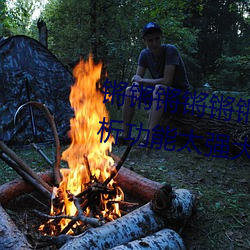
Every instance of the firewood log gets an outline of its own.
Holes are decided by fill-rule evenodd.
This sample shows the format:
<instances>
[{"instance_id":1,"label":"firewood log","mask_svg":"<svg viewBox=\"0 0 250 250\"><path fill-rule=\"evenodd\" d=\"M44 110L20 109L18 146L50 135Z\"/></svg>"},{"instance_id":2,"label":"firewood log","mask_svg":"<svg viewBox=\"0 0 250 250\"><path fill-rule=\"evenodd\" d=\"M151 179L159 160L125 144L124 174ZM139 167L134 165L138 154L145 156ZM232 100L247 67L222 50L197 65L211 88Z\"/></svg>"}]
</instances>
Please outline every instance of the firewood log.
<instances>
[{"instance_id":1,"label":"firewood log","mask_svg":"<svg viewBox=\"0 0 250 250\"><path fill-rule=\"evenodd\" d=\"M167 188L163 187L157 192L151 202L148 203L130 213L124 216L97 228L92 228L80 235L70 239L62 246L61 250L78 249L94 250L95 249L108 249L118 245L127 243L142 237L149 235L165 228L173 226L172 223L178 222L178 226L183 226L186 222L189 216L191 216L195 198L190 191L183 189L172 192L172 189L168 186ZM178 227L175 224L174 227Z\"/></svg>"},{"instance_id":2,"label":"firewood log","mask_svg":"<svg viewBox=\"0 0 250 250\"><path fill-rule=\"evenodd\" d=\"M140 175L139 174L128 169L124 167L122 167L119 171L117 175L114 180L116 181L119 186L123 189L125 193L128 193L138 199L144 203L145 203L149 202L152 198L154 194L162 185L161 183L153 181Z\"/></svg>"},{"instance_id":3,"label":"firewood log","mask_svg":"<svg viewBox=\"0 0 250 250\"><path fill-rule=\"evenodd\" d=\"M115 181L119 184L125 193L127 192L137 198L142 202L145 203L149 202L152 198L155 191L163 185L159 183L146 178L126 168L122 167L115 178ZM33 187L22 179L17 179L10 182L4 184L0 186L0 204L4 204L13 199L25 193L34 191ZM38 173L38 176L46 182L51 183L53 182L53 178L52 173L48 171L43 173Z\"/></svg>"},{"instance_id":4,"label":"firewood log","mask_svg":"<svg viewBox=\"0 0 250 250\"><path fill-rule=\"evenodd\" d=\"M167 250L165 249L172 250L184 250L186 249L183 241L179 234L177 234L174 230L168 229L163 229L153 234L128 243L117 246L111 249L112 250L146 250L144 249L151 250Z\"/></svg>"},{"instance_id":5,"label":"firewood log","mask_svg":"<svg viewBox=\"0 0 250 250\"><path fill-rule=\"evenodd\" d=\"M15 180L8 182L0 186L0 202L1 204L5 204L9 202L11 200L15 198L24 194L25 193L29 193L35 191L34 187L30 184L21 179L15 179ZM41 173L37 173L38 176L46 182L49 183L53 182L53 174L50 172L45 172Z\"/></svg>"},{"instance_id":6,"label":"firewood log","mask_svg":"<svg viewBox=\"0 0 250 250\"><path fill-rule=\"evenodd\" d=\"M16 226L2 207L0 204L0 249L9 250L25 250L32 249L24 235L20 232Z\"/></svg>"}]
</instances>

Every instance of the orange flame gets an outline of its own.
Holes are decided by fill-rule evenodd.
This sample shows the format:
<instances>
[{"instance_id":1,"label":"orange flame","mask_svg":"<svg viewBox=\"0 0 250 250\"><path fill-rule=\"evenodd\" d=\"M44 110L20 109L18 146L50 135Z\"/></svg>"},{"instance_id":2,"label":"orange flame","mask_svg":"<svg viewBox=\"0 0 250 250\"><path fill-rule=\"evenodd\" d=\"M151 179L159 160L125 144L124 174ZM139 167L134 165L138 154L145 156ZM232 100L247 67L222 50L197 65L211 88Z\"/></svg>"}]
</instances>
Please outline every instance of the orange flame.
<instances>
[{"instance_id":1,"label":"orange flame","mask_svg":"<svg viewBox=\"0 0 250 250\"><path fill-rule=\"evenodd\" d=\"M63 176L63 180L60 185L59 189L62 193L65 206L60 213L73 216L78 212L73 202L68 200L67 190L76 195L85 190L91 181L91 177L92 177L99 182L102 183L109 177L111 171L114 167L114 160L107 154L111 151L113 139L110 137L106 143L100 143L100 134L97 134L101 126L99 122L105 117L106 121L108 120L108 112L103 102L103 95L96 89L100 88L99 80L101 75L102 63L95 65L91 56L86 62L80 60L79 64L74 68L73 73L76 80L74 85L72 86L70 96L70 102L73 109L74 109L75 115L70 121L70 125L71 129L69 133L72 141L70 146L62 154L62 159L68 162L68 165L71 171L62 171ZM107 209L105 198L108 195L102 195L101 199L104 209L101 213L105 214ZM122 190L118 188L118 195L113 199L123 200L123 194ZM114 209L113 213L120 216L119 208L116 204L112 205ZM61 230L68 224L68 220L61 220ZM103 138L107 138L107 132L104 131ZM114 183L111 180L109 187ZM54 210L51 214L55 214Z\"/></svg>"}]
</instances>

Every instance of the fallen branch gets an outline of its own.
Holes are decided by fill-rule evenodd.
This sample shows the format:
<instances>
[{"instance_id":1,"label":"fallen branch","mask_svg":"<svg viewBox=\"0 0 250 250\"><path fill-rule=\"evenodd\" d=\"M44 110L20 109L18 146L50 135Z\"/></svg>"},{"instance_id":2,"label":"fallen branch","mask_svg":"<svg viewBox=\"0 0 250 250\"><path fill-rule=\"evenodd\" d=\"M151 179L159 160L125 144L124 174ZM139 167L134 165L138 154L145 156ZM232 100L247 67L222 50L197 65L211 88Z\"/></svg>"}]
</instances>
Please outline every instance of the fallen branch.
<instances>
[{"instance_id":1,"label":"fallen branch","mask_svg":"<svg viewBox=\"0 0 250 250\"><path fill-rule=\"evenodd\" d=\"M39 146L34 143L32 143L32 145L37 151L46 161L51 167L53 167L53 163L52 162L46 155L39 147L37 147Z\"/></svg>"}]
</instances>

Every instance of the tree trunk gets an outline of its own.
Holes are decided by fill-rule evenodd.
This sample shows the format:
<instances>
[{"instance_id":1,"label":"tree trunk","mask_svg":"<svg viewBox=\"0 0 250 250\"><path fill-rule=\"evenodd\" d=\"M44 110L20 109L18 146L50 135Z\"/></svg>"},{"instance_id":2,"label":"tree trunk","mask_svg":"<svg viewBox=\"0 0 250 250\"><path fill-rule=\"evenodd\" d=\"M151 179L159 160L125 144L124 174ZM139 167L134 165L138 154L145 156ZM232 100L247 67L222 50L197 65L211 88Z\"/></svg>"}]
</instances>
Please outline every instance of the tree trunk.
<instances>
[{"instance_id":1,"label":"tree trunk","mask_svg":"<svg viewBox=\"0 0 250 250\"><path fill-rule=\"evenodd\" d=\"M48 30L45 22L39 18L37 22L37 27L39 30L39 42L45 46L47 49L48 45Z\"/></svg>"},{"instance_id":2,"label":"tree trunk","mask_svg":"<svg viewBox=\"0 0 250 250\"><path fill-rule=\"evenodd\" d=\"M32 249L32 248L27 241L27 240L24 236L17 228L13 222L5 211L0 204L0 249L11 250L23 250Z\"/></svg>"}]
</instances>

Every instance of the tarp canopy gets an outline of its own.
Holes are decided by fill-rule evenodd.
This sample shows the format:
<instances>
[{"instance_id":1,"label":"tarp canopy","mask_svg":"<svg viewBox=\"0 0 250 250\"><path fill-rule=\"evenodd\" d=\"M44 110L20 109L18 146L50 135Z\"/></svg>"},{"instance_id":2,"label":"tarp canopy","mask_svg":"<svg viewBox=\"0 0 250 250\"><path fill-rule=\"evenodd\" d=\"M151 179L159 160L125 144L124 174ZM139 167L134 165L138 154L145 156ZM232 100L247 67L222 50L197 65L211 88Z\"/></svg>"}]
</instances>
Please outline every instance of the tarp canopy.
<instances>
[{"instance_id":1,"label":"tarp canopy","mask_svg":"<svg viewBox=\"0 0 250 250\"><path fill-rule=\"evenodd\" d=\"M74 78L71 73L46 47L36 40L29 37L19 35L0 40L0 139L11 144L15 143L22 144L35 141L40 142L48 141L53 139L53 134L47 118L44 112L37 108L27 105L22 108L18 114L14 123L15 114L19 107L29 101L35 101L43 104L49 109L55 120L60 140L67 140L67 132L70 127L69 123L70 119L74 114L69 102L70 87L74 82Z\"/></svg>"}]
</instances>

